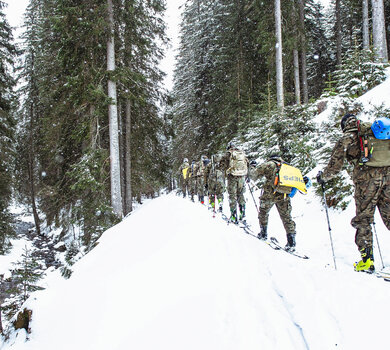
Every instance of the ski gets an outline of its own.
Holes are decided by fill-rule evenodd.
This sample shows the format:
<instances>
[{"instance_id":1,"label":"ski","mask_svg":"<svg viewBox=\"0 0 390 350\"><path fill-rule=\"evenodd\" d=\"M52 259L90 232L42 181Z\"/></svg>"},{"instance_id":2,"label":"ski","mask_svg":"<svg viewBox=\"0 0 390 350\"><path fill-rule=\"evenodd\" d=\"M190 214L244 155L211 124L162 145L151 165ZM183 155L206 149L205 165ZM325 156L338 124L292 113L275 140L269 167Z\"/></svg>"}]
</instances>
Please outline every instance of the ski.
<instances>
[{"instance_id":1,"label":"ski","mask_svg":"<svg viewBox=\"0 0 390 350\"><path fill-rule=\"evenodd\" d=\"M309 257L307 255L301 254L295 251L291 251L287 250L279 244L278 240L274 237L271 237L270 240L275 246L279 247L279 249L285 251L285 252L302 259L309 259Z\"/></svg>"},{"instance_id":2,"label":"ski","mask_svg":"<svg viewBox=\"0 0 390 350\"><path fill-rule=\"evenodd\" d=\"M379 272L375 272L374 275L379 278L381 278L388 282L390 282L390 272L388 271L377 271Z\"/></svg>"}]
</instances>

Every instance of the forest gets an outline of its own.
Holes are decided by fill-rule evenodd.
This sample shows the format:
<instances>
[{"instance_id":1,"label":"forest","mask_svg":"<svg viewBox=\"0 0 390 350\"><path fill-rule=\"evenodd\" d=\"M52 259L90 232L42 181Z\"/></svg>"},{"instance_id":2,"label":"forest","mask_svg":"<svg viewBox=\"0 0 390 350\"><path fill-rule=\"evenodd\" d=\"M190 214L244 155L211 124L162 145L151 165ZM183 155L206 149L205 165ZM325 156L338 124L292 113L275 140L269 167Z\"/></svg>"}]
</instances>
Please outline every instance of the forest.
<instances>
[{"instance_id":1,"label":"forest","mask_svg":"<svg viewBox=\"0 0 390 350\"><path fill-rule=\"evenodd\" d=\"M164 74L159 65L169 44L164 20L165 0L30 0L25 13L22 40L17 42L4 14L5 3L0 1L0 253L5 255L11 247L10 239L16 235L11 206L25 206L34 218L34 235L50 237L53 230L61 232L52 238L54 244L63 243L68 257L62 267L66 278L71 272L71 266L80 254L89 252L104 231L131 213L133 204L175 188L178 169L183 159L199 160L202 154L211 155L226 149L226 144L232 140L241 145L251 159L261 160L275 148L281 149L287 161L307 172L330 153L330 142L339 135L339 120L345 112L359 113L363 110L354 100L384 80L390 52L390 0L331 0L328 8L313 0L187 0L183 5L173 89L169 92L163 85ZM344 208L344 197L352 192L341 175L328 184L329 203ZM319 128L315 117L324 110L330 98L339 97L333 116ZM22 296L7 314L11 317L26 295ZM378 109L372 117L390 114L390 110Z\"/></svg>"}]
</instances>

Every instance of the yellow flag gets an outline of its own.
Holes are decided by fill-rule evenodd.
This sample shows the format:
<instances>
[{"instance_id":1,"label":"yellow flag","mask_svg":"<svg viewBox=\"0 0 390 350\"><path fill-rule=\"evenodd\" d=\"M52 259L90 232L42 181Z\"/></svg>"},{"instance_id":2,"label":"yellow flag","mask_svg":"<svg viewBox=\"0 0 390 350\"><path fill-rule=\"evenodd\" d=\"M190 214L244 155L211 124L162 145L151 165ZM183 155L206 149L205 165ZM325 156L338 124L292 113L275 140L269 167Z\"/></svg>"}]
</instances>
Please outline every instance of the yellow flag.
<instances>
[{"instance_id":1,"label":"yellow flag","mask_svg":"<svg viewBox=\"0 0 390 350\"><path fill-rule=\"evenodd\" d=\"M292 166L286 164L282 164L279 172L279 176L280 180L279 185L289 187L293 187L298 189L301 193L306 194L307 194L307 189L300 170Z\"/></svg>"}]
</instances>

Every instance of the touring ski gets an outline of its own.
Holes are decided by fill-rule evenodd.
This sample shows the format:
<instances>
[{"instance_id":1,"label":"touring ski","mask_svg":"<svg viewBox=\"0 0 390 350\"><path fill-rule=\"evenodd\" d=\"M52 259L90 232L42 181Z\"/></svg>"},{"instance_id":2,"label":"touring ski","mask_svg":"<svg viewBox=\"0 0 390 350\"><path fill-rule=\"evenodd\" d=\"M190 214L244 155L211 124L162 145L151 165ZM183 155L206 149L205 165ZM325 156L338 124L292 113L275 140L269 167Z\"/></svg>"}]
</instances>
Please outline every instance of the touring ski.
<instances>
[{"instance_id":1,"label":"touring ski","mask_svg":"<svg viewBox=\"0 0 390 350\"><path fill-rule=\"evenodd\" d=\"M275 237L271 237L270 240L275 246L279 247L279 249L285 251L285 252L302 259L309 259L309 257L307 255L301 254L295 251L291 251L286 249L282 246L280 245L278 241Z\"/></svg>"}]
</instances>

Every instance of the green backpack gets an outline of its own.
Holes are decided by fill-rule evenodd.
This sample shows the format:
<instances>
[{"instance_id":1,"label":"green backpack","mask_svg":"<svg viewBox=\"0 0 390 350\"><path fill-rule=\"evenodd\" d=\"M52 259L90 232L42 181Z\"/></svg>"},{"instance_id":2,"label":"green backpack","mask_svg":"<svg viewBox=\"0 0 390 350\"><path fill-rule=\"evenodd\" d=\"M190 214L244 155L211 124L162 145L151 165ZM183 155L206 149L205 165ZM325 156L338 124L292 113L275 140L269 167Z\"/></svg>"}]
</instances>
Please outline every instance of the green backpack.
<instances>
[{"instance_id":1,"label":"green backpack","mask_svg":"<svg viewBox=\"0 0 390 350\"><path fill-rule=\"evenodd\" d=\"M360 143L361 153L361 157L359 161L359 165L365 165L371 167L381 167L390 166L390 139L377 139L374 134L371 127L373 123L367 122L362 122L358 121L358 135Z\"/></svg>"}]
</instances>

